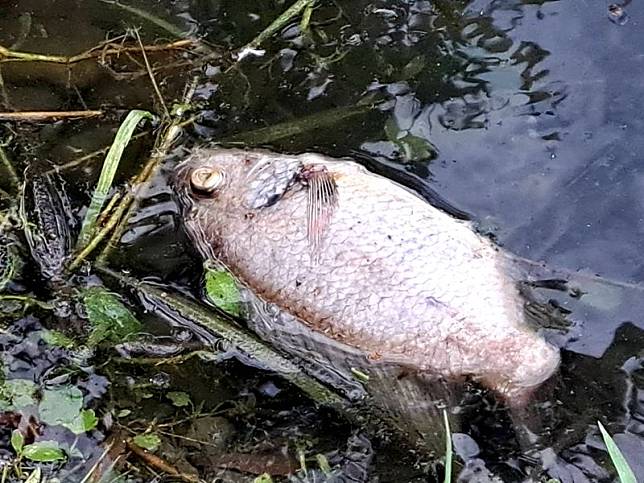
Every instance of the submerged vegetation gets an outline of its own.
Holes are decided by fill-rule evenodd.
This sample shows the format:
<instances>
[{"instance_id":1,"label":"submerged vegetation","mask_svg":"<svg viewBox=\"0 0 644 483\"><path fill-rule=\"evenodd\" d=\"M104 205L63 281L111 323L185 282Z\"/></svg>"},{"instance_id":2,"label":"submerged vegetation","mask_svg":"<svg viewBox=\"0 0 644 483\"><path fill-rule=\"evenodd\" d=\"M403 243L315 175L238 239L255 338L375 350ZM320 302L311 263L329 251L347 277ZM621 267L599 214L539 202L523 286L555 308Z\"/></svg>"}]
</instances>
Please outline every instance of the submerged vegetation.
<instances>
[{"instance_id":1,"label":"submerged vegetation","mask_svg":"<svg viewBox=\"0 0 644 483\"><path fill-rule=\"evenodd\" d=\"M0 393L1 481L148 481L166 476L178 481L366 481L373 466L383 481L404 481L429 477L447 482L467 464L462 451L454 457L448 410L442 411L445 438L438 442L445 454L417 448L368 402L353 405L342 392L323 383L242 328L242 299L227 271L196 265L167 247L147 243L141 234L157 231L164 212L155 211L156 221L149 222L150 201L168 202L167 186L161 181L192 144L206 139L236 146L311 146L309 135L321 140L338 129L351 138L371 119L382 125L382 138L372 150L386 150L409 169L408 177L427 170L439 151L420 126L401 124L392 113L392 92L416 87L430 98L455 96L456 86L439 84L449 93L433 88L438 79L464 74L455 58L444 53L438 35L430 35L423 55L360 46L376 28L366 20L353 34L335 24L350 15L339 2L303 0L260 7L263 28L249 28L246 36L234 37L191 23L176 25L159 14L125 3L101 0L91 7L92 24L104 22L110 34L118 24L120 33L69 53L41 53L22 46L36 30L26 10L11 44L0 45L1 136L0 163L4 178L1 187L0 303L2 307ZM290 84L290 91L306 90L315 110L303 105L286 114L278 103L282 84L277 67L297 70L299 84ZM18 109L23 79L41 79L55 100L40 92L42 104ZM623 483L636 480L602 425L598 426ZM379 68L380 80L364 91L365 80L351 68L362 55ZM321 94L339 78L352 78L337 96L344 102L328 103ZM437 11L413 13L434 18L438 26L459 12L438 2ZM166 274L147 273L152 258L168 258L170 266ZM275 100L256 95L254 88L264 83L275 88ZM275 36L291 41L289 47L273 53ZM243 11L234 18L240 29L254 18ZM396 463L376 458L378 444ZM197 2L195 9L216 9L216 2ZM226 101L213 108L213 93L222 93ZM357 373L359 382L368 383L370 375ZM296 56L299 47L307 59Z\"/></svg>"}]
</instances>

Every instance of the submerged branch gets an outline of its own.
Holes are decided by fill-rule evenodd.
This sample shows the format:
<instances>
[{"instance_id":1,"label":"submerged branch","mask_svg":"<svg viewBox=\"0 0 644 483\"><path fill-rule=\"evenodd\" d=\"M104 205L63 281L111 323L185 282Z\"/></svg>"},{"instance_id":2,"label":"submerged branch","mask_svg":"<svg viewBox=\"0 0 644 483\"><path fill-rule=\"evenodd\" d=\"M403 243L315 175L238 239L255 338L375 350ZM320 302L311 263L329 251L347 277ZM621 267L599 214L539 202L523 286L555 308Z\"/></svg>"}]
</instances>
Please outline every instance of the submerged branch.
<instances>
[{"instance_id":1,"label":"submerged branch","mask_svg":"<svg viewBox=\"0 0 644 483\"><path fill-rule=\"evenodd\" d=\"M83 111L32 111L10 112L0 112L0 121L29 122L38 122L64 119L91 118L103 116L104 111L96 110L85 110Z\"/></svg>"},{"instance_id":2,"label":"submerged branch","mask_svg":"<svg viewBox=\"0 0 644 483\"><path fill-rule=\"evenodd\" d=\"M128 448L147 465L158 471L187 483L197 483L200 481L198 475L189 474L180 471L174 466L161 457L151 453L137 445L130 439L127 443Z\"/></svg>"},{"instance_id":3,"label":"submerged branch","mask_svg":"<svg viewBox=\"0 0 644 483\"><path fill-rule=\"evenodd\" d=\"M99 0L103 3L108 4L121 9L127 12L135 15L161 28L170 34L177 38L184 38L188 34L169 22L161 18L141 9L122 3L116 0Z\"/></svg>"},{"instance_id":4,"label":"submerged branch","mask_svg":"<svg viewBox=\"0 0 644 483\"><path fill-rule=\"evenodd\" d=\"M288 121L263 128L231 135L221 140L222 143L242 143L248 145L258 146L264 144L291 137L308 132L328 127L345 120L357 116L367 114L373 110L373 105L357 105L359 106L342 107L320 112L299 118L292 121Z\"/></svg>"},{"instance_id":5,"label":"submerged branch","mask_svg":"<svg viewBox=\"0 0 644 483\"><path fill-rule=\"evenodd\" d=\"M128 287L133 288L138 292L142 299L149 303L158 311L169 316L175 315L205 329L223 339L233 346L243 354L262 366L278 374L299 388L313 400L320 404L338 407L343 407L347 404L345 399L303 372L301 368L278 353L272 348L252 335L248 333L233 321L217 314L205 307L182 296L168 292L150 284L127 277L102 266L97 266L100 272Z\"/></svg>"},{"instance_id":6,"label":"submerged branch","mask_svg":"<svg viewBox=\"0 0 644 483\"><path fill-rule=\"evenodd\" d=\"M117 55L129 52L141 52L141 46L131 47L109 47L102 44L79 54L72 56L66 56L42 54L30 52L14 51L0 45L0 62L14 62L18 61L43 62L63 64L72 64L90 59L101 58L112 55ZM143 50L149 53L170 50L179 50L198 45L200 41L192 39L183 39L171 43L143 46Z\"/></svg>"}]
</instances>

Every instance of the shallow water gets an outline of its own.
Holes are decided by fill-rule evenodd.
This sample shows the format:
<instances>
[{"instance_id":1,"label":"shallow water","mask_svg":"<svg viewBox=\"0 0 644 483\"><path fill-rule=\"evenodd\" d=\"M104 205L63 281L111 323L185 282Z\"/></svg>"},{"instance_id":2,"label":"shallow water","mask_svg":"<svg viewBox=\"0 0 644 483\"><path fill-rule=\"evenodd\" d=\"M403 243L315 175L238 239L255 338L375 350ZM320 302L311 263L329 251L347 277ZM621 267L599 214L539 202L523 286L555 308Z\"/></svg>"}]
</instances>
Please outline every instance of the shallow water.
<instances>
[{"instance_id":1,"label":"shallow water","mask_svg":"<svg viewBox=\"0 0 644 483\"><path fill-rule=\"evenodd\" d=\"M628 22L611 22L608 4L595 2L475 1L470 2L372 1L322 2L312 16L312 36L303 36L294 22L266 45L264 56L245 58L235 70L222 74L216 59L200 68L181 66L157 74L167 103L178 100L190 75L198 74L198 119L182 139L188 144L222 140L236 134L332 109L353 106L367 97L380 102L371 112L267 144L274 149L296 152L312 150L334 155L350 155L420 191L428 190L465 213L509 251L557 270L582 271L625 282L644 283L644 267L640 255L644 231L640 151L644 152L644 118L641 107L644 54L640 34L644 7L636 1L625 6ZM640 454L644 454L643 303L638 289L604 288L578 303L556 293L551 296L573 309L571 335L557 338L563 345L563 364L554 397L557 434L573 436L555 441L550 476L566 481L610 481L612 471L594 421L601 418L640 477L644 477ZM142 68L125 58L107 68L91 62L72 67L27 63L2 63L5 110L66 110L105 107L110 114L105 119L32 124L4 123L1 134L20 172L25 165L61 164L109 144L126 110L140 108L162 112ZM78 53L138 25L144 43L170 37L163 29L119 8L100 2L24 0L0 5L0 44L17 50L66 55ZM140 276L152 276L168 284L197 294L200 265L184 236L167 181L169 162L154 178L112 261ZM272 2L186 0L182 2L139 1L136 6L225 48L240 48L283 11L288 3ZM518 455L504 413L485 411L465 425L456 451L475 468L480 459L506 482L525 478L525 456ZM221 378L229 389L215 398L207 391L192 396L210 407L276 380L231 361L222 371L198 365L195 371L170 375L171 386L196 371L200 383ZM320 414L289 387L277 399L260 394L258 406L267 413L261 424L271 426L282 410L296 416L280 424L280 435L306 431L312 419L328 425L334 416ZM370 479L405 481L423 474L421 469L398 463L391 447L375 444L375 455L369 455ZM77 217L81 216L100 169L100 158L62 174ZM128 149L120 183L136 173L152 142L149 136ZM131 407L130 395L117 388L121 370L111 372L113 408ZM314 448L346 444L355 428L342 427L336 436ZM42 291L35 275L23 281L29 290ZM174 63L182 58L165 53ZM151 62L165 63L159 54Z\"/></svg>"}]
</instances>

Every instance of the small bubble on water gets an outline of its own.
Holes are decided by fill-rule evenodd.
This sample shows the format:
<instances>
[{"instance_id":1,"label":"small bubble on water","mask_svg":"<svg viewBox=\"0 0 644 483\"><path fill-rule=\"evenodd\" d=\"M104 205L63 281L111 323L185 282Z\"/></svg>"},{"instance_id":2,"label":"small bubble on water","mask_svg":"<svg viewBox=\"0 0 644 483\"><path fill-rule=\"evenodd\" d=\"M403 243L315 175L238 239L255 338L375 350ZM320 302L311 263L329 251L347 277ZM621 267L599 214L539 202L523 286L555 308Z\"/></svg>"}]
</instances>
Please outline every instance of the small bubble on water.
<instances>
[{"instance_id":1,"label":"small bubble on water","mask_svg":"<svg viewBox=\"0 0 644 483\"><path fill-rule=\"evenodd\" d=\"M626 11L622 5L618 4L611 4L608 8L608 18L614 23L621 26L627 23L629 19L628 15Z\"/></svg>"}]
</instances>

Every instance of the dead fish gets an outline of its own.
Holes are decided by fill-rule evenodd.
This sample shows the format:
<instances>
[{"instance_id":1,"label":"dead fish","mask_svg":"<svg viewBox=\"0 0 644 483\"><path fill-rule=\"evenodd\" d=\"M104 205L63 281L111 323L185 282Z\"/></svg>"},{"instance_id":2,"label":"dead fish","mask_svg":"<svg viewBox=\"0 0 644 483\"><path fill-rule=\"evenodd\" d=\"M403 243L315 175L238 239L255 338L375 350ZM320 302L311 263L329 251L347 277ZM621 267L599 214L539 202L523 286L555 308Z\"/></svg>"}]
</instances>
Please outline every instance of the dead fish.
<instances>
[{"instance_id":1,"label":"dead fish","mask_svg":"<svg viewBox=\"0 0 644 483\"><path fill-rule=\"evenodd\" d=\"M199 149L177 168L175 187L183 204L185 228L204 257L218 261L258 297L316 333L363 353L368 360L389 362L444 379L473 378L514 404L526 400L535 389L554 374L560 361L559 350L534 331L525 320L524 302L510 273L503 253L489 239L477 234L469 222L455 219L397 183L370 172L349 159L335 159L316 154L288 155L259 150L219 149Z\"/></svg>"}]
</instances>

